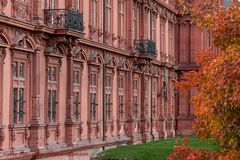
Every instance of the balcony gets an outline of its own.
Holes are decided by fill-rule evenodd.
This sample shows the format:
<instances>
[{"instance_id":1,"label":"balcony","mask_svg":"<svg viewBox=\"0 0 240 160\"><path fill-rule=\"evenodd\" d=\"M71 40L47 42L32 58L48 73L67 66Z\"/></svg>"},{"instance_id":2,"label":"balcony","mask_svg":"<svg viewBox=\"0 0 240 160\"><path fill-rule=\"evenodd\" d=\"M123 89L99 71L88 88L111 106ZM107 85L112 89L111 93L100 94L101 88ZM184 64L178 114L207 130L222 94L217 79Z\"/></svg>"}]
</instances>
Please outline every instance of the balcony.
<instances>
[{"instance_id":1,"label":"balcony","mask_svg":"<svg viewBox=\"0 0 240 160\"><path fill-rule=\"evenodd\" d=\"M136 48L136 49L139 53L139 57L154 59L156 56L156 45L154 41L152 40L138 40L135 42Z\"/></svg>"},{"instance_id":2,"label":"balcony","mask_svg":"<svg viewBox=\"0 0 240 160\"><path fill-rule=\"evenodd\" d=\"M53 28L58 29L71 29L76 30L82 32L83 32L83 14L73 10L67 9L45 9L44 12L44 19L45 25L46 25Z\"/></svg>"}]
</instances>

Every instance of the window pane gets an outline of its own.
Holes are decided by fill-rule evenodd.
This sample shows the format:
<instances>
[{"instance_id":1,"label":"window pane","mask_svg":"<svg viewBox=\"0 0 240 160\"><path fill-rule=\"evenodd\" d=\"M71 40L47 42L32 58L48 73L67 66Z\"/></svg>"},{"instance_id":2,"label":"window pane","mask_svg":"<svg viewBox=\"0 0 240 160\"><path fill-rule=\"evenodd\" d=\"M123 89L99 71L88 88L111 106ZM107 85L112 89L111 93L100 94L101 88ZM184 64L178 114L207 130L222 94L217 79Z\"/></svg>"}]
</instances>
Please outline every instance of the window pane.
<instances>
[{"instance_id":1,"label":"window pane","mask_svg":"<svg viewBox=\"0 0 240 160\"><path fill-rule=\"evenodd\" d=\"M56 90L52 91L52 121L55 122L56 120L56 91L54 91Z\"/></svg>"},{"instance_id":2,"label":"window pane","mask_svg":"<svg viewBox=\"0 0 240 160\"><path fill-rule=\"evenodd\" d=\"M24 112L23 108L24 110L24 90L25 89L21 88L19 90L19 123L23 123L23 118Z\"/></svg>"},{"instance_id":3,"label":"window pane","mask_svg":"<svg viewBox=\"0 0 240 160\"><path fill-rule=\"evenodd\" d=\"M48 67L48 79L50 82L51 78L51 67Z\"/></svg>"},{"instance_id":4,"label":"window pane","mask_svg":"<svg viewBox=\"0 0 240 160\"><path fill-rule=\"evenodd\" d=\"M20 63L19 66L19 77L24 78L24 63Z\"/></svg>"},{"instance_id":5,"label":"window pane","mask_svg":"<svg viewBox=\"0 0 240 160\"><path fill-rule=\"evenodd\" d=\"M79 116L79 92L76 92L74 93L75 97L74 95L75 99L75 103L74 101L75 105L75 109L74 116L75 114L75 118L78 122Z\"/></svg>"},{"instance_id":6,"label":"window pane","mask_svg":"<svg viewBox=\"0 0 240 160\"><path fill-rule=\"evenodd\" d=\"M96 0L93 0L93 26L96 27L97 25L97 4Z\"/></svg>"},{"instance_id":7,"label":"window pane","mask_svg":"<svg viewBox=\"0 0 240 160\"><path fill-rule=\"evenodd\" d=\"M51 92L52 91L48 90L48 121L51 122Z\"/></svg>"},{"instance_id":8,"label":"window pane","mask_svg":"<svg viewBox=\"0 0 240 160\"><path fill-rule=\"evenodd\" d=\"M52 67L52 81L56 81L56 67Z\"/></svg>"},{"instance_id":9,"label":"window pane","mask_svg":"<svg viewBox=\"0 0 240 160\"><path fill-rule=\"evenodd\" d=\"M93 85L96 86L96 74L94 74L93 77Z\"/></svg>"},{"instance_id":10,"label":"window pane","mask_svg":"<svg viewBox=\"0 0 240 160\"><path fill-rule=\"evenodd\" d=\"M14 62L13 65L13 75L14 77L18 77L18 62Z\"/></svg>"},{"instance_id":11,"label":"window pane","mask_svg":"<svg viewBox=\"0 0 240 160\"><path fill-rule=\"evenodd\" d=\"M16 123L17 123L17 111L18 113L17 108L17 104L18 100L17 99L17 95L18 89L16 88L14 88L13 93L13 99L14 97L13 102L13 113L14 111L13 116L13 122Z\"/></svg>"},{"instance_id":12,"label":"window pane","mask_svg":"<svg viewBox=\"0 0 240 160\"><path fill-rule=\"evenodd\" d=\"M76 81L78 85L80 82L80 74L78 70L76 73Z\"/></svg>"}]
</instances>

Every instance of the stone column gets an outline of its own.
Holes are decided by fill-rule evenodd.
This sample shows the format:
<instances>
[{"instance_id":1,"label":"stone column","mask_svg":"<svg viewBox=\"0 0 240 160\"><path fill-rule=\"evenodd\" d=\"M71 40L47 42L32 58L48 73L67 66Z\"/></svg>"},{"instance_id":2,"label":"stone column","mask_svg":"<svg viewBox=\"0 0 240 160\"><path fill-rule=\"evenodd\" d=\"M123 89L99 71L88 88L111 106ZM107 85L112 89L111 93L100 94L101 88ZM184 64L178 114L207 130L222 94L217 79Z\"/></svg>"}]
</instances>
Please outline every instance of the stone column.
<instances>
[{"instance_id":1,"label":"stone column","mask_svg":"<svg viewBox=\"0 0 240 160\"><path fill-rule=\"evenodd\" d=\"M42 48L38 48L33 54L32 57L32 99L31 118L29 127L30 137L29 142L29 146L32 151L36 152L42 149L44 149L44 126L43 121L41 117L41 112L44 106L42 105L40 105L40 97L41 99L40 92L40 66L40 55L42 51Z\"/></svg>"}]
</instances>

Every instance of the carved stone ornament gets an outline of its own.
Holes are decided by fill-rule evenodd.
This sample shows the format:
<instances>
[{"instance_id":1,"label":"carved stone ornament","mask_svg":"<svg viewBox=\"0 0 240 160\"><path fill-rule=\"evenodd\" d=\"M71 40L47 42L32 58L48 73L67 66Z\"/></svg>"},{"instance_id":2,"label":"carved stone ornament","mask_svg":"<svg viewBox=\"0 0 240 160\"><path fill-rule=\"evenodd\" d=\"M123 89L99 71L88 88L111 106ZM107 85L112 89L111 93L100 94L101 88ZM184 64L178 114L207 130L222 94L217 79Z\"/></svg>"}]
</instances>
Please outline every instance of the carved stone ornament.
<instances>
[{"instance_id":1,"label":"carved stone ornament","mask_svg":"<svg viewBox=\"0 0 240 160\"><path fill-rule=\"evenodd\" d=\"M29 4L27 2L20 0L12 0L13 12L13 16L16 18L24 19L25 20L29 20L29 13L31 13L31 10Z\"/></svg>"},{"instance_id":2,"label":"carved stone ornament","mask_svg":"<svg viewBox=\"0 0 240 160\"><path fill-rule=\"evenodd\" d=\"M106 56L104 58L106 64L110 64L111 61L113 57L111 54L106 54Z\"/></svg>"},{"instance_id":3,"label":"carved stone ornament","mask_svg":"<svg viewBox=\"0 0 240 160\"><path fill-rule=\"evenodd\" d=\"M100 55L96 52L98 51L91 50L91 51L88 58L88 62L96 64L101 64L102 62Z\"/></svg>"},{"instance_id":4,"label":"carved stone ornament","mask_svg":"<svg viewBox=\"0 0 240 160\"><path fill-rule=\"evenodd\" d=\"M81 53L83 53L83 49L79 46L74 46L73 48L72 46L71 53L72 57L76 60L83 61L85 60L85 58L83 54Z\"/></svg>"},{"instance_id":5,"label":"carved stone ornament","mask_svg":"<svg viewBox=\"0 0 240 160\"><path fill-rule=\"evenodd\" d=\"M0 0L0 14L4 14L3 10L6 6L8 2L8 0Z\"/></svg>"},{"instance_id":6,"label":"carved stone ornament","mask_svg":"<svg viewBox=\"0 0 240 160\"><path fill-rule=\"evenodd\" d=\"M167 10L164 8L160 7L159 13L160 11L160 16L161 18L165 18L166 20L167 16Z\"/></svg>"},{"instance_id":7,"label":"carved stone ornament","mask_svg":"<svg viewBox=\"0 0 240 160\"><path fill-rule=\"evenodd\" d=\"M158 73L158 67L157 66L153 66L152 64L151 68L151 72L153 75L157 75Z\"/></svg>"},{"instance_id":8,"label":"carved stone ornament","mask_svg":"<svg viewBox=\"0 0 240 160\"><path fill-rule=\"evenodd\" d=\"M25 34L20 31L16 30L14 33L13 38L13 43L14 45L18 45L20 41L24 39L25 35Z\"/></svg>"},{"instance_id":9,"label":"carved stone ornament","mask_svg":"<svg viewBox=\"0 0 240 160\"><path fill-rule=\"evenodd\" d=\"M59 50L58 43L55 39L50 39L49 41L48 39L47 45L48 45L45 50L45 55L47 55L59 57L64 57L64 54Z\"/></svg>"},{"instance_id":10,"label":"carved stone ornament","mask_svg":"<svg viewBox=\"0 0 240 160\"><path fill-rule=\"evenodd\" d=\"M6 55L6 49L5 47L2 51L3 59L4 62Z\"/></svg>"},{"instance_id":11,"label":"carved stone ornament","mask_svg":"<svg viewBox=\"0 0 240 160\"><path fill-rule=\"evenodd\" d=\"M11 135L11 140L14 141L15 141L16 137L15 131L13 130L11 130L10 137Z\"/></svg>"},{"instance_id":12,"label":"carved stone ornament","mask_svg":"<svg viewBox=\"0 0 240 160\"><path fill-rule=\"evenodd\" d=\"M56 131L56 136L59 137L60 135L60 126L58 124Z\"/></svg>"},{"instance_id":13,"label":"carved stone ornament","mask_svg":"<svg viewBox=\"0 0 240 160\"><path fill-rule=\"evenodd\" d=\"M30 131L28 127L28 125L25 129L25 139L30 139Z\"/></svg>"},{"instance_id":14,"label":"carved stone ornament","mask_svg":"<svg viewBox=\"0 0 240 160\"><path fill-rule=\"evenodd\" d=\"M119 70L121 67L121 69L128 70L129 68L129 66L128 66L126 58L122 57L119 58L118 66Z\"/></svg>"},{"instance_id":15,"label":"carved stone ornament","mask_svg":"<svg viewBox=\"0 0 240 160\"><path fill-rule=\"evenodd\" d=\"M78 130L79 138L81 141L81 136L83 132L82 124L80 122Z\"/></svg>"},{"instance_id":16,"label":"carved stone ornament","mask_svg":"<svg viewBox=\"0 0 240 160\"><path fill-rule=\"evenodd\" d=\"M50 133L49 126L47 124L45 127L45 134L46 138L50 137Z\"/></svg>"},{"instance_id":17,"label":"carved stone ornament","mask_svg":"<svg viewBox=\"0 0 240 160\"><path fill-rule=\"evenodd\" d=\"M2 144L5 138L5 136L4 129L2 127L0 130L0 144Z\"/></svg>"},{"instance_id":18,"label":"carved stone ornament","mask_svg":"<svg viewBox=\"0 0 240 160\"><path fill-rule=\"evenodd\" d=\"M92 61L96 58L97 54L96 52L91 52L89 55L89 59L88 57L89 61Z\"/></svg>"}]
</instances>

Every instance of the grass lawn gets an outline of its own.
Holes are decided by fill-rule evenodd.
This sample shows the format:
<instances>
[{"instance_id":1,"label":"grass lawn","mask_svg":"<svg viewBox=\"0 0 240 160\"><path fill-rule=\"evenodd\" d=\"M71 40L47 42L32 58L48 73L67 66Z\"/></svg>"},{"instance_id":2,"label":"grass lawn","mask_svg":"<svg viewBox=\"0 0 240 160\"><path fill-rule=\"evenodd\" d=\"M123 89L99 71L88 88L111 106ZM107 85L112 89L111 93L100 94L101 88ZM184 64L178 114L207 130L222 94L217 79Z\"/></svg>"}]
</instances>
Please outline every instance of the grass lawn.
<instances>
[{"instance_id":1,"label":"grass lawn","mask_svg":"<svg viewBox=\"0 0 240 160\"><path fill-rule=\"evenodd\" d=\"M107 150L102 153L101 154L102 157L110 157L127 158L127 160L167 160L168 155L172 153L173 149L173 147L176 143L176 140L181 143L182 138L171 138L171 139L155 141L156 142L151 142L143 144L131 145L125 146L121 146L113 149ZM213 150L217 149L217 145L211 144L207 142L201 140L195 137L191 137L188 142L189 146L193 148L198 148L205 149L211 151L215 151Z\"/></svg>"}]
</instances>

